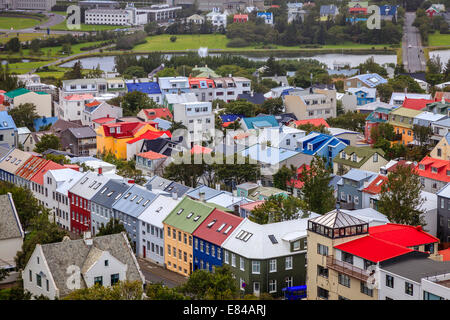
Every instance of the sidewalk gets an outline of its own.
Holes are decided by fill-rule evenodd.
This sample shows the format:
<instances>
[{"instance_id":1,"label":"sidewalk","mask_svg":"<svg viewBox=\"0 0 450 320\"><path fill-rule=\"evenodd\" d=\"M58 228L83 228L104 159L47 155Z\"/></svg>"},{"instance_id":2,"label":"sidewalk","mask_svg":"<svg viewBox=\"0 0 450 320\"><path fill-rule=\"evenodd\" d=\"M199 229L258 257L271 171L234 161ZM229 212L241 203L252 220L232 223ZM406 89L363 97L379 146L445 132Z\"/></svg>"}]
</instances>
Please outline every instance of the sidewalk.
<instances>
[{"instance_id":1,"label":"sidewalk","mask_svg":"<svg viewBox=\"0 0 450 320\"><path fill-rule=\"evenodd\" d=\"M172 288L180 285L186 282L187 278L169 270L146 259L141 258L137 258L139 264L142 272L144 275L147 281L155 283L156 282L162 282L168 287Z\"/></svg>"}]
</instances>

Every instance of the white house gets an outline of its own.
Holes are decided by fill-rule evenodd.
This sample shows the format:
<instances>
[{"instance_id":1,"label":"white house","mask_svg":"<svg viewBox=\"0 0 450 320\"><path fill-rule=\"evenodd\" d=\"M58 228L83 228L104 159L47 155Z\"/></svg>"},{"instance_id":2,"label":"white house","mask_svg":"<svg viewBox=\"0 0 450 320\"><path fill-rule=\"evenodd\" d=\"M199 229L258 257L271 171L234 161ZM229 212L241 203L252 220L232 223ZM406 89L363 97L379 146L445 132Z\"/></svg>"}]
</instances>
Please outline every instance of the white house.
<instances>
[{"instance_id":1,"label":"white house","mask_svg":"<svg viewBox=\"0 0 450 320\"><path fill-rule=\"evenodd\" d=\"M221 13L217 11L213 11L207 14L206 17L207 21L210 21L214 27L218 29L222 27L225 29L226 29L227 25L227 17L228 13L226 10L222 13Z\"/></svg>"},{"instance_id":2,"label":"white house","mask_svg":"<svg viewBox=\"0 0 450 320\"><path fill-rule=\"evenodd\" d=\"M193 141L197 141L201 139L204 134L211 132L214 128L214 122L215 120L211 102L188 102L186 103L179 103L173 105L173 115L174 121L178 122L182 122L187 128L188 134L187 140Z\"/></svg>"},{"instance_id":3,"label":"white house","mask_svg":"<svg viewBox=\"0 0 450 320\"><path fill-rule=\"evenodd\" d=\"M110 286L120 281L138 281L144 283L145 279L141 271L125 233L121 233L92 238L90 232L86 232L83 239L73 240L66 236L61 242L41 245L37 244L22 273L24 290L29 291L34 297L42 295L51 299L62 298L74 290L91 287L95 284Z\"/></svg>"},{"instance_id":4,"label":"white house","mask_svg":"<svg viewBox=\"0 0 450 320\"><path fill-rule=\"evenodd\" d=\"M91 94L75 94L71 95L65 96L60 99L57 116L61 119L68 121L82 120L84 118L83 113L85 109L86 105L94 101L94 96Z\"/></svg>"},{"instance_id":5,"label":"white house","mask_svg":"<svg viewBox=\"0 0 450 320\"><path fill-rule=\"evenodd\" d=\"M85 107L82 112L82 116L81 121L83 126L93 126L93 121L98 119L105 118L115 118L115 119L123 117L123 109L120 107L111 105L105 102L94 101L95 105Z\"/></svg>"},{"instance_id":6,"label":"white house","mask_svg":"<svg viewBox=\"0 0 450 320\"><path fill-rule=\"evenodd\" d=\"M299 140L306 136L306 131L286 126L279 127L273 127L265 128L259 131L258 139L258 143L270 142L271 147L277 147L284 148L290 150L295 150L301 148Z\"/></svg>"}]
</instances>

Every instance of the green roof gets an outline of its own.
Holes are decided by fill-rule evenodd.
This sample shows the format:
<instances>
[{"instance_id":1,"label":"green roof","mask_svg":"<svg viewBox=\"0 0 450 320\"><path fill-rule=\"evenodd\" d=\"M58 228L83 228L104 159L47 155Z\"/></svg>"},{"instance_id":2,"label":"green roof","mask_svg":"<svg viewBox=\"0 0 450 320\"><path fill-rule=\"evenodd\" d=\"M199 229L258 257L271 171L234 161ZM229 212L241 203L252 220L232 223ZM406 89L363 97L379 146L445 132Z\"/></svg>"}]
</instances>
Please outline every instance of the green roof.
<instances>
[{"instance_id":1,"label":"green roof","mask_svg":"<svg viewBox=\"0 0 450 320\"><path fill-rule=\"evenodd\" d=\"M34 92L37 94L44 95L46 95L50 93L39 91Z\"/></svg>"},{"instance_id":2,"label":"green roof","mask_svg":"<svg viewBox=\"0 0 450 320\"><path fill-rule=\"evenodd\" d=\"M10 91L7 93L5 95L10 98L14 98L16 97L30 92L30 91L24 88L20 88Z\"/></svg>"},{"instance_id":3,"label":"green roof","mask_svg":"<svg viewBox=\"0 0 450 320\"><path fill-rule=\"evenodd\" d=\"M164 223L188 233L192 234L197 228L209 215L215 208L209 204L208 204L185 197L171 212L164 220L163 223ZM183 209L181 213L177 214L181 209ZM192 212L193 214L188 218L188 217ZM196 219L199 215L200 217Z\"/></svg>"},{"instance_id":4,"label":"green roof","mask_svg":"<svg viewBox=\"0 0 450 320\"><path fill-rule=\"evenodd\" d=\"M423 110L416 110L403 107L401 107L396 109L391 112L392 115L398 115L406 117L410 117L412 118L423 112Z\"/></svg>"},{"instance_id":5,"label":"green roof","mask_svg":"<svg viewBox=\"0 0 450 320\"><path fill-rule=\"evenodd\" d=\"M265 187L261 186L257 188L251 191L251 193L249 189L249 193L247 197L248 198L252 200L259 200L259 196L262 195L266 197L271 197L269 196L276 195L282 193L287 194L287 191L273 187ZM256 195L254 194L257 193Z\"/></svg>"},{"instance_id":6,"label":"green roof","mask_svg":"<svg viewBox=\"0 0 450 320\"><path fill-rule=\"evenodd\" d=\"M343 164L349 166L353 168L359 168L371 157L376 153L380 154L381 156L385 156L385 152L381 148L361 147L348 146L341 151L346 152L346 156L350 156L350 159L346 158L347 159L343 159L338 155L332 160L336 163ZM358 158L362 158L361 162L355 162L351 160L352 154L356 154Z\"/></svg>"}]
</instances>

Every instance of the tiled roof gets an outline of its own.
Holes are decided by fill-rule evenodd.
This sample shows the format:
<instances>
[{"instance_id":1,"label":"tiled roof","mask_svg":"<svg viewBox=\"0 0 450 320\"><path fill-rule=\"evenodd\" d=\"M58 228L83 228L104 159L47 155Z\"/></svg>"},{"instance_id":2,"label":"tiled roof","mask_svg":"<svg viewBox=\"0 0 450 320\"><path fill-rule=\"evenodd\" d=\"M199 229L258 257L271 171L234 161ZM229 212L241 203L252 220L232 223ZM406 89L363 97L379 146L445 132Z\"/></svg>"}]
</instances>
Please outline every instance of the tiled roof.
<instances>
[{"instance_id":1,"label":"tiled roof","mask_svg":"<svg viewBox=\"0 0 450 320\"><path fill-rule=\"evenodd\" d=\"M295 125L298 126L305 124L311 124L318 127L318 126L323 125L328 128L330 127L326 120L322 118L314 118L316 119L312 119L300 120L294 121Z\"/></svg>"},{"instance_id":2,"label":"tiled roof","mask_svg":"<svg viewBox=\"0 0 450 320\"><path fill-rule=\"evenodd\" d=\"M49 170L63 169L65 168L61 165L52 161L48 161L30 180L40 185L43 185L44 183L44 174Z\"/></svg>"},{"instance_id":3,"label":"tiled roof","mask_svg":"<svg viewBox=\"0 0 450 320\"><path fill-rule=\"evenodd\" d=\"M425 106L429 103L433 103L434 101L435 100L423 99L412 99L406 98L404 99L402 107L415 110L422 110L427 107Z\"/></svg>"},{"instance_id":4,"label":"tiled roof","mask_svg":"<svg viewBox=\"0 0 450 320\"><path fill-rule=\"evenodd\" d=\"M167 158L167 156L152 151L148 151L146 152L145 152L137 154L137 156L147 159L151 160L155 160L160 159Z\"/></svg>"}]
</instances>

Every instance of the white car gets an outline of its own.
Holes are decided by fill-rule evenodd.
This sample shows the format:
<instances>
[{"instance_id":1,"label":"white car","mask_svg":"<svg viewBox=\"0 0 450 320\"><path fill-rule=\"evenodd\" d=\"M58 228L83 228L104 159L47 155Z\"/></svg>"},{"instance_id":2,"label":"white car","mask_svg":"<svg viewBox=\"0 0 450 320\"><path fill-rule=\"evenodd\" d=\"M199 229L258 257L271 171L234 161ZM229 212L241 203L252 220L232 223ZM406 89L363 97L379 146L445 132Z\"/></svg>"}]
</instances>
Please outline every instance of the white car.
<instances>
[{"instance_id":1,"label":"white car","mask_svg":"<svg viewBox=\"0 0 450 320\"><path fill-rule=\"evenodd\" d=\"M408 48L412 48L412 45L409 45Z\"/></svg>"}]
</instances>

